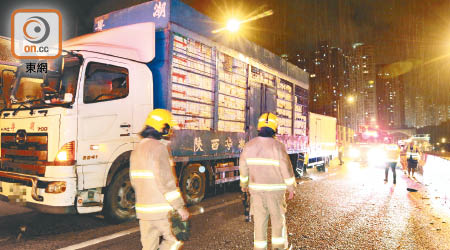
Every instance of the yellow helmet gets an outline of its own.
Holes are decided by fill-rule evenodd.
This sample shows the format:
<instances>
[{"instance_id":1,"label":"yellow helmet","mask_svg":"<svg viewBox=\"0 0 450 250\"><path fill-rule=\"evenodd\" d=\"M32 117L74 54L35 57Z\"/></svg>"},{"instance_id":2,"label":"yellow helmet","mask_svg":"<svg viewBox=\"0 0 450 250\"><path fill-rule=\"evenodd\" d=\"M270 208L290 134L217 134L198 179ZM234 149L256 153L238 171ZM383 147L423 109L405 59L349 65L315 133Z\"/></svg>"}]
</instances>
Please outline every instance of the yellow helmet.
<instances>
[{"instance_id":1,"label":"yellow helmet","mask_svg":"<svg viewBox=\"0 0 450 250\"><path fill-rule=\"evenodd\" d=\"M176 124L177 123L173 120L171 112L167 110L163 109L153 109L149 114L145 122L145 125L153 128L159 132L165 134L169 133L167 132L169 131L164 131L166 128L166 124L170 127L168 128L173 128Z\"/></svg>"},{"instance_id":2,"label":"yellow helmet","mask_svg":"<svg viewBox=\"0 0 450 250\"><path fill-rule=\"evenodd\" d=\"M269 112L270 113L263 113L258 120L257 131L262 130L260 129L264 127L268 127L270 128L274 131L276 132L278 127L278 119L276 115Z\"/></svg>"}]
</instances>

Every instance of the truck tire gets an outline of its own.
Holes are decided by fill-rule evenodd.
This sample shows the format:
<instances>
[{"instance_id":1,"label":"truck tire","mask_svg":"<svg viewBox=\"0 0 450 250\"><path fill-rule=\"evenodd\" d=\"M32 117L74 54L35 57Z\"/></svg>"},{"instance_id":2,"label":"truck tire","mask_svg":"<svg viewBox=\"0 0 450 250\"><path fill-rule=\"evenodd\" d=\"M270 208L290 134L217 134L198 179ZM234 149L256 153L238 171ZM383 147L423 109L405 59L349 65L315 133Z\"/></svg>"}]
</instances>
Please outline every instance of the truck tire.
<instances>
[{"instance_id":1,"label":"truck tire","mask_svg":"<svg viewBox=\"0 0 450 250\"><path fill-rule=\"evenodd\" d=\"M199 170L200 164L193 164L186 167L183 172L180 185L184 199L189 204L195 204L200 202L204 198L206 185L206 177L204 171L202 174Z\"/></svg>"},{"instance_id":2,"label":"truck tire","mask_svg":"<svg viewBox=\"0 0 450 250\"><path fill-rule=\"evenodd\" d=\"M116 224L121 223L132 220L136 218L135 207L135 193L131 185L129 174L129 170L130 169L126 168L121 170L116 174L108 187L105 195L105 199L103 211L106 219L111 222Z\"/></svg>"},{"instance_id":3,"label":"truck tire","mask_svg":"<svg viewBox=\"0 0 450 250\"><path fill-rule=\"evenodd\" d=\"M319 172L323 172L324 166L324 164L319 165L317 167L317 171Z\"/></svg>"},{"instance_id":4,"label":"truck tire","mask_svg":"<svg viewBox=\"0 0 450 250\"><path fill-rule=\"evenodd\" d=\"M299 162L296 167L294 172L296 177L299 178L304 177L306 173L306 166L302 163Z\"/></svg>"}]
</instances>

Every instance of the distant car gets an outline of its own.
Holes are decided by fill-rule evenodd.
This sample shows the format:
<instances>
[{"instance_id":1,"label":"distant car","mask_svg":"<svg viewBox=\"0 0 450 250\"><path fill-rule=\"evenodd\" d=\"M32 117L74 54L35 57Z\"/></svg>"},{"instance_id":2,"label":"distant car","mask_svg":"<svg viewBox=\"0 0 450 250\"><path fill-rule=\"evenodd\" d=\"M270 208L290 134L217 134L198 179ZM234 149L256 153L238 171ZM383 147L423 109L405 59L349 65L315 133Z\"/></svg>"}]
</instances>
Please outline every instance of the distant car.
<instances>
[{"instance_id":1,"label":"distant car","mask_svg":"<svg viewBox=\"0 0 450 250\"><path fill-rule=\"evenodd\" d=\"M347 151L347 157L353 162L358 162L361 166L365 166L380 167L385 165L386 155L383 144L367 144L361 143L359 144L355 144L351 145Z\"/></svg>"}]
</instances>

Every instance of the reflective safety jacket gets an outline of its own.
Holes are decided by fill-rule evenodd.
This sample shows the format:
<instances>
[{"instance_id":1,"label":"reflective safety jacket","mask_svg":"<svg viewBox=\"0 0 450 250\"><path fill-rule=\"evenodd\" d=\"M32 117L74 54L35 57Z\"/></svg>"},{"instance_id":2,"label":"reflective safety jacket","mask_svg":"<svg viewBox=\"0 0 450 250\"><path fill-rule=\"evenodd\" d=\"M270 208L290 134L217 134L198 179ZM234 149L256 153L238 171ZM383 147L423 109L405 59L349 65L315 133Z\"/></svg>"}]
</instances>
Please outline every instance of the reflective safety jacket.
<instances>
[{"instance_id":1,"label":"reflective safety jacket","mask_svg":"<svg viewBox=\"0 0 450 250\"><path fill-rule=\"evenodd\" d=\"M419 161L420 157L420 154L418 150L417 149L413 149L413 150L408 149L407 154L406 152L407 160L412 161L410 160L415 161Z\"/></svg>"},{"instance_id":2,"label":"reflective safety jacket","mask_svg":"<svg viewBox=\"0 0 450 250\"><path fill-rule=\"evenodd\" d=\"M180 192L176 185L176 179L173 172L173 168L168 150L164 144L157 140L149 138L144 138L137 146L131 155L130 168L130 175L131 183L135 191L136 199L136 210L137 218L143 220L159 220L168 218L168 212L174 209L180 209L185 205Z\"/></svg>"},{"instance_id":3,"label":"reflective safety jacket","mask_svg":"<svg viewBox=\"0 0 450 250\"><path fill-rule=\"evenodd\" d=\"M398 162L399 160L400 154L400 150L398 146L394 144L388 144L390 145L385 145L385 150L387 159L387 162Z\"/></svg>"},{"instance_id":4,"label":"reflective safety jacket","mask_svg":"<svg viewBox=\"0 0 450 250\"><path fill-rule=\"evenodd\" d=\"M292 166L284 145L275 139L274 138L260 137L256 137L246 144L240 157L239 167L240 173L240 183L241 187L248 187L251 192L284 191L287 190L293 191L296 185L296 182Z\"/></svg>"}]
</instances>

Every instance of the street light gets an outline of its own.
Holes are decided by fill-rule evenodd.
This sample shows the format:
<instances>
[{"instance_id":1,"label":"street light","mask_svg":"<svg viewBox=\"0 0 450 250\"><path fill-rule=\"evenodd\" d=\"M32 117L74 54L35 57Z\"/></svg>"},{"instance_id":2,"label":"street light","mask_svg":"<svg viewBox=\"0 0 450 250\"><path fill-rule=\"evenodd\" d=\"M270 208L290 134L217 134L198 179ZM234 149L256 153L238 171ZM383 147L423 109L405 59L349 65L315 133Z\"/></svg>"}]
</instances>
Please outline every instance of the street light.
<instances>
[{"instance_id":1,"label":"street light","mask_svg":"<svg viewBox=\"0 0 450 250\"><path fill-rule=\"evenodd\" d=\"M444 136L442 139L441 137L441 142L444 143L446 143L446 138Z\"/></svg>"},{"instance_id":2,"label":"street light","mask_svg":"<svg viewBox=\"0 0 450 250\"><path fill-rule=\"evenodd\" d=\"M349 103L353 103L355 99L354 96L348 96L347 99L348 104Z\"/></svg>"},{"instance_id":3,"label":"street light","mask_svg":"<svg viewBox=\"0 0 450 250\"><path fill-rule=\"evenodd\" d=\"M338 120L337 124L339 124L340 116L341 111L340 110L340 98L337 102L337 122ZM355 97L351 95L348 96L344 98L348 104L350 104L354 103L355 99Z\"/></svg>"},{"instance_id":4,"label":"street light","mask_svg":"<svg viewBox=\"0 0 450 250\"><path fill-rule=\"evenodd\" d=\"M233 18L229 19L227 22L226 26L224 27L213 30L212 33L217 33L227 30L233 33L237 32L242 24L244 24L250 22L269 16L273 15L273 10L268 10L261 13L250 17L244 20L240 20Z\"/></svg>"},{"instance_id":5,"label":"street light","mask_svg":"<svg viewBox=\"0 0 450 250\"><path fill-rule=\"evenodd\" d=\"M227 30L234 33L235 32L237 32L239 30L241 22L237 21L239 20L233 19L229 19L231 20L228 20L226 27Z\"/></svg>"}]
</instances>

